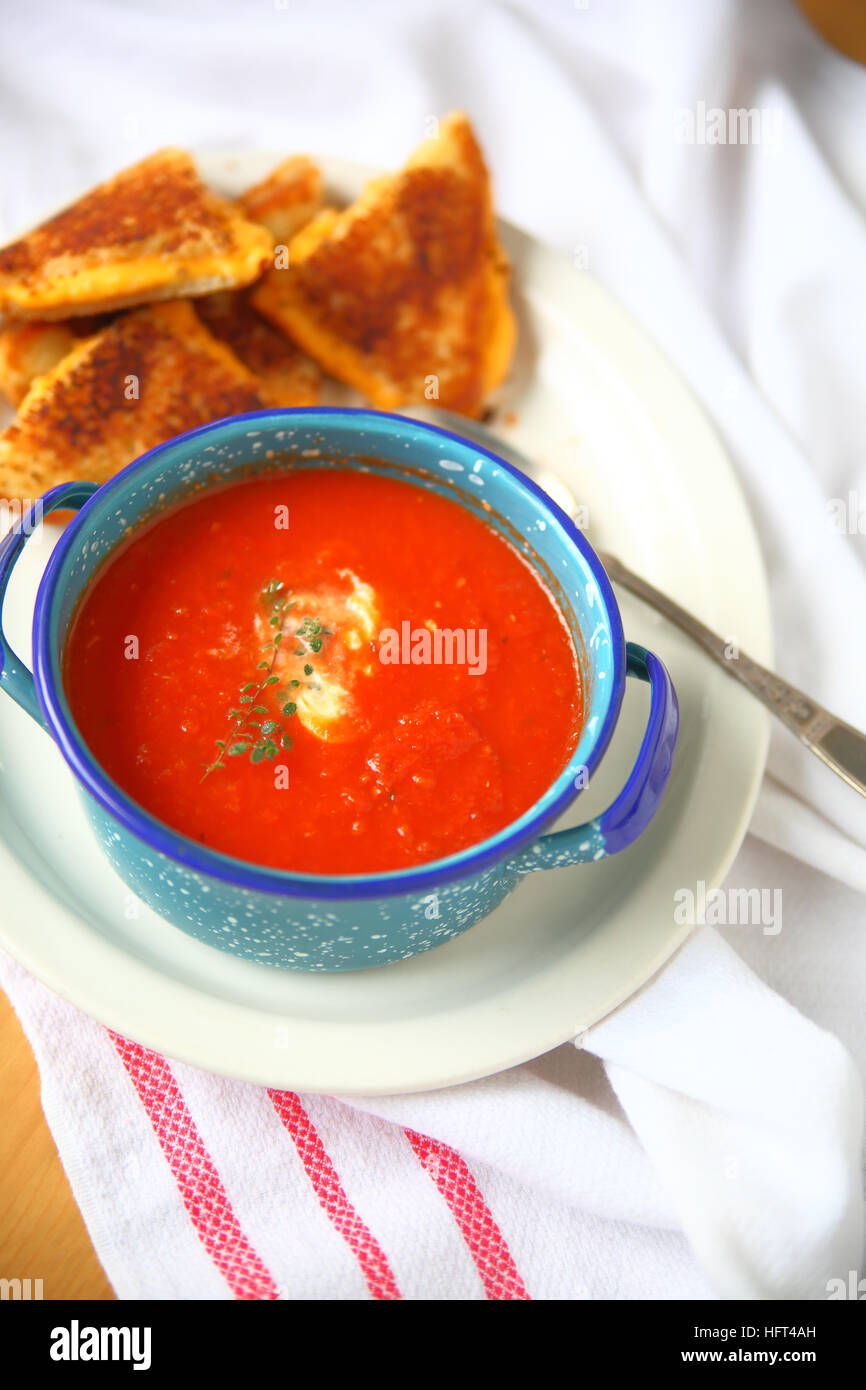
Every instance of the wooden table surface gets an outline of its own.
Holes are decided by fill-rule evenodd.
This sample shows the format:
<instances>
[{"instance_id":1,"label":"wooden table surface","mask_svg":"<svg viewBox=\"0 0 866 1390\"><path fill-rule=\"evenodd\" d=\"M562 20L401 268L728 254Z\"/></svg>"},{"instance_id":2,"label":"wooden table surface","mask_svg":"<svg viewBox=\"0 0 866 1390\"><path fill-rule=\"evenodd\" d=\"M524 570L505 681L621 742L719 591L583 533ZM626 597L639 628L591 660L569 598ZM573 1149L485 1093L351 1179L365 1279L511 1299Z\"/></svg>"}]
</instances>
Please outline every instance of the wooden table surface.
<instances>
[{"instance_id":1,"label":"wooden table surface","mask_svg":"<svg viewBox=\"0 0 866 1390\"><path fill-rule=\"evenodd\" d=\"M43 1299L109 1300L115 1296L96 1256L65 1175L41 1109L38 1072L33 1055L7 997L0 991L0 1172L0 1278L43 1279Z\"/></svg>"},{"instance_id":2,"label":"wooden table surface","mask_svg":"<svg viewBox=\"0 0 866 1390\"><path fill-rule=\"evenodd\" d=\"M797 0L798 6L824 38L844 54L857 61L866 64L866 8L861 0Z\"/></svg>"},{"instance_id":3,"label":"wooden table surface","mask_svg":"<svg viewBox=\"0 0 866 1390\"><path fill-rule=\"evenodd\" d=\"M0 1223L0 1278L42 1278L44 1299L111 1300L114 1294L98 1261L77 1208L41 1110L38 1073L33 1056L7 998L0 992ZM835 46L861 62L866 62L866 9L860 0L797 0L802 10Z\"/></svg>"}]
</instances>

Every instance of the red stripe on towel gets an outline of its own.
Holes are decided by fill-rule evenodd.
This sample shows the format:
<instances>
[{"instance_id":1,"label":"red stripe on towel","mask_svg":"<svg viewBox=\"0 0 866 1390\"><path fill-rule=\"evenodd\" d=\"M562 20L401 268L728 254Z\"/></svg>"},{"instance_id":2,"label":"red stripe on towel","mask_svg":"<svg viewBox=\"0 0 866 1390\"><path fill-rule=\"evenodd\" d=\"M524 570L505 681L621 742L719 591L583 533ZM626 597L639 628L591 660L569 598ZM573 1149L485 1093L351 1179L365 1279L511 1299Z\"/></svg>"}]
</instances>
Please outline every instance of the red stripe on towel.
<instances>
[{"instance_id":1,"label":"red stripe on towel","mask_svg":"<svg viewBox=\"0 0 866 1390\"><path fill-rule=\"evenodd\" d=\"M394 1300L402 1298L385 1253L346 1195L338 1175L315 1127L297 1095L286 1091L268 1090L276 1112L292 1139L321 1206L333 1226L356 1256L371 1294L377 1300Z\"/></svg>"},{"instance_id":2,"label":"red stripe on towel","mask_svg":"<svg viewBox=\"0 0 866 1390\"><path fill-rule=\"evenodd\" d=\"M448 1146L407 1128L405 1133L415 1153L449 1207L477 1268L488 1300L507 1301L531 1300L517 1269L506 1242L467 1165L457 1152Z\"/></svg>"},{"instance_id":3,"label":"red stripe on towel","mask_svg":"<svg viewBox=\"0 0 866 1390\"><path fill-rule=\"evenodd\" d=\"M177 1184L185 1207L198 1237L238 1300L276 1300L279 1296L279 1287L240 1226L215 1165L204 1145L168 1063L164 1057L107 1030L143 1105Z\"/></svg>"}]
</instances>

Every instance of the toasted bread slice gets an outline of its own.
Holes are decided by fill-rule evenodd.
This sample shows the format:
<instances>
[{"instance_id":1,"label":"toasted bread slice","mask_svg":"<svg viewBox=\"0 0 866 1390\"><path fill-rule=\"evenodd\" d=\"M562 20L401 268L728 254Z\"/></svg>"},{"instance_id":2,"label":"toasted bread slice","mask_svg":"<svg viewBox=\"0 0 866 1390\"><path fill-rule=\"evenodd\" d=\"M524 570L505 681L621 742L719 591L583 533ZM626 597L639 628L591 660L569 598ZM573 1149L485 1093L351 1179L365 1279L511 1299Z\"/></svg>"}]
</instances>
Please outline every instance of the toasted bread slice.
<instances>
[{"instance_id":1,"label":"toasted bread slice","mask_svg":"<svg viewBox=\"0 0 866 1390\"><path fill-rule=\"evenodd\" d=\"M219 198L204 186L189 155L180 149L164 149L114 176L16 242L0 250L0 308L13 318L56 319L108 311L141 303L247 285L255 279L274 250L269 231L248 221L230 201Z\"/></svg>"},{"instance_id":2,"label":"toasted bread slice","mask_svg":"<svg viewBox=\"0 0 866 1390\"><path fill-rule=\"evenodd\" d=\"M0 437L0 495L12 499L34 498L55 484L72 478L103 482L142 453L174 435L217 418L264 407L255 377L240 364L230 349L206 330L189 302L179 301L133 311L79 344L50 373L37 377L21 404L18 415Z\"/></svg>"},{"instance_id":3,"label":"toasted bread slice","mask_svg":"<svg viewBox=\"0 0 866 1390\"><path fill-rule=\"evenodd\" d=\"M266 227L271 235L274 245L285 244L311 219L321 206L322 194L322 176L316 165L307 156L292 156L281 163L262 181L249 189L237 199L237 205L247 218Z\"/></svg>"},{"instance_id":4,"label":"toasted bread slice","mask_svg":"<svg viewBox=\"0 0 866 1390\"><path fill-rule=\"evenodd\" d=\"M515 327L508 301L509 267L497 241L487 169L467 117L457 112L442 121L439 135L422 143L400 174L372 181L357 202L343 212L325 210L290 241L287 268L272 268L252 293L252 303L336 377L361 390L378 408L393 409L404 403L432 398L442 406L474 416L480 413L487 393L505 376L513 352Z\"/></svg>"},{"instance_id":5,"label":"toasted bread slice","mask_svg":"<svg viewBox=\"0 0 866 1390\"><path fill-rule=\"evenodd\" d=\"M237 357L257 378L261 395L268 405L284 408L317 404L322 376L316 363L275 328L251 306L247 290L218 292L195 300L196 310L211 333L228 344Z\"/></svg>"},{"instance_id":6,"label":"toasted bread slice","mask_svg":"<svg viewBox=\"0 0 866 1390\"><path fill-rule=\"evenodd\" d=\"M217 291L198 300L202 319L215 335L228 343L239 357L260 379L268 402L278 406L312 405L318 398L320 374L315 364L256 312L237 291ZM17 407L36 377L53 369L81 338L97 331L110 320L108 314L73 317L65 320L12 322L0 332L0 391ZM276 167L267 178L247 191L235 204L243 215L267 228L275 245L285 243L314 216L321 203L321 171L305 156L291 156Z\"/></svg>"},{"instance_id":7,"label":"toasted bread slice","mask_svg":"<svg viewBox=\"0 0 866 1390\"><path fill-rule=\"evenodd\" d=\"M109 321L109 316L84 316L60 322L18 322L10 324L0 332L0 389L12 405L17 406L26 394L36 377L50 371L74 348L81 338L94 334Z\"/></svg>"}]
</instances>

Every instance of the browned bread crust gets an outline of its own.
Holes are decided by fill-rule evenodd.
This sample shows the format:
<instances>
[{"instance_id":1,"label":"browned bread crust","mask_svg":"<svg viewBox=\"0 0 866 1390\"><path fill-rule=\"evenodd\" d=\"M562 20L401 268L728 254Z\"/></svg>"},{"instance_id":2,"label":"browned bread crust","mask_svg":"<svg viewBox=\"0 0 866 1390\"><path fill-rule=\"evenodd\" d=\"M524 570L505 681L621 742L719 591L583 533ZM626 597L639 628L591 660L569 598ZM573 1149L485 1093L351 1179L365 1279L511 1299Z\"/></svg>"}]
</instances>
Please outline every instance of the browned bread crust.
<instances>
[{"instance_id":1,"label":"browned bread crust","mask_svg":"<svg viewBox=\"0 0 866 1390\"><path fill-rule=\"evenodd\" d=\"M317 404L322 374L312 359L261 316L250 304L248 290L221 292L195 299L196 310L211 333L229 346L238 358L257 378L261 395L268 405L283 408L299 407Z\"/></svg>"},{"instance_id":2,"label":"browned bread crust","mask_svg":"<svg viewBox=\"0 0 866 1390\"><path fill-rule=\"evenodd\" d=\"M176 434L221 417L262 408L266 405L254 377L226 346L207 331L188 302L180 301L132 311L72 349L52 371L36 378L11 425L0 436L0 495L9 499L36 497L53 485L73 478L102 482L144 452Z\"/></svg>"},{"instance_id":3,"label":"browned bread crust","mask_svg":"<svg viewBox=\"0 0 866 1390\"><path fill-rule=\"evenodd\" d=\"M247 220L232 203L210 192L201 181L191 157L180 149L164 149L125 169L23 237L0 250L0 309L10 316L43 320L98 313L146 302L247 285L256 278L272 253L271 233Z\"/></svg>"},{"instance_id":4,"label":"browned bread crust","mask_svg":"<svg viewBox=\"0 0 866 1390\"><path fill-rule=\"evenodd\" d=\"M290 241L288 268L272 268L252 293L252 303L337 378L359 389L378 407L391 410L406 402L429 400L472 416L481 412L487 393L503 378L511 359L516 331L508 300L509 266L496 237L488 173L468 119L458 112L443 120L438 136L424 142L399 174L374 181L347 211L325 210Z\"/></svg>"},{"instance_id":5,"label":"browned bread crust","mask_svg":"<svg viewBox=\"0 0 866 1390\"><path fill-rule=\"evenodd\" d=\"M278 164L264 180L249 189L237 199L237 205L247 218L266 227L270 233L274 244L286 244L311 219L321 206L322 192L322 180L320 170L308 157L300 155L290 157Z\"/></svg>"},{"instance_id":6,"label":"browned bread crust","mask_svg":"<svg viewBox=\"0 0 866 1390\"><path fill-rule=\"evenodd\" d=\"M35 378L53 369L81 338L95 333L110 321L109 316L82 316L61 322L37 322L21 321L13 322L0 332L0 389L12 405L17 406L26 394Z\"/></svg>"}]
</instances>

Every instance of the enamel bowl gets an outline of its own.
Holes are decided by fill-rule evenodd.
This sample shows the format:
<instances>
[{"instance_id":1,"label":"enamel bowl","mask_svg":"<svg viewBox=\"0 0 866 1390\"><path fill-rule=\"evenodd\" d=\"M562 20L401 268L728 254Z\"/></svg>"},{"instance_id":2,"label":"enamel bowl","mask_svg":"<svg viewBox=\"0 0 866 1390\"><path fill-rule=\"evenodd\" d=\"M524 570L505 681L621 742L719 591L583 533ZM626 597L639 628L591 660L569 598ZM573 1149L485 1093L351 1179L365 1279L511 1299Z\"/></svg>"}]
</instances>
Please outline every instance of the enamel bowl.
<instances>
[{"instance_id":1,"label":"enamel bowl","mask_svg":"<svg viewBox=\"0 0 866 1390\"><path fill-rule=\"evenodd\" d=\"M504 460L453 433L403 417L364 410L318 408L259 412L224 419L177 437L142 456L102 486L75 481L52 488L0 544L0 609L14 564L34 524L52 510L77 512L57 544L40 583L33 619L34 673L15 656L0 629L0 686L53 737L73 772L93 831L114 869L141 899L170 922L207 944L257 963L306 971L344 971L383 965L430 949L465 931L493 910L527 873L602 859L631 845L653 818L668 779L678 728L677 700L668 673L656 656L624 638L617 602L599 560L576 526L532 481ZM180 835L142 809L107 776L88 750L72 719L61 681L64 646L79 599L98 568L135 525L208 486L292 466L360 468L397 477L465 505L502 533L534 566L562 608L579 656L586 696L581 738L566 768L531 808L495 835L458 853L410 869L354 876L323 876L280 871L231 858ZM648 725L627 783L610 807L592 822L544 834L588 783L608 745L620 712L627 675L651 684Z\"/></svg>"}]
</instances>

